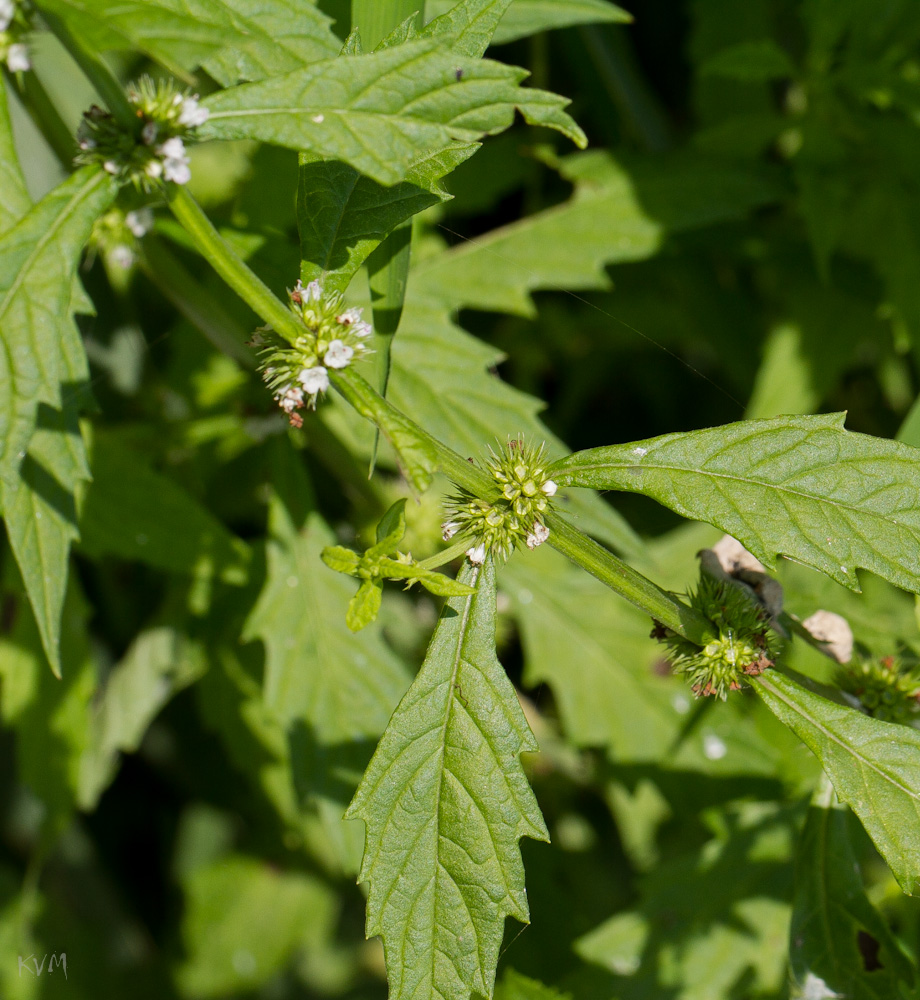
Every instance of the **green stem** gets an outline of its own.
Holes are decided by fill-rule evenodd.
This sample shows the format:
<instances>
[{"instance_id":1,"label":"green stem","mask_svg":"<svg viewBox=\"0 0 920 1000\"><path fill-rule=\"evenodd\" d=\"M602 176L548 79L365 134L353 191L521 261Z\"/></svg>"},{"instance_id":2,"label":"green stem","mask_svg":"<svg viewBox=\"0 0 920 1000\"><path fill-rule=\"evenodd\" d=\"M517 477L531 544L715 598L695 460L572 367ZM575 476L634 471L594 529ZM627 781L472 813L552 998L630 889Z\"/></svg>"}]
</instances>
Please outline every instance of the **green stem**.
<instances>
[{"instance_id":1,"label":"green stem","mask_svg":"<svg viewBox=\"0 0 920 1000\"><path fill-rule=\"evenodd\" d=\"M427 569L436 569L451 562L455 559L461 556L470 548L471 544L470 539L457 542L452 546L418 563L419 567Z\"/></svg>"},{"instance_id":2,"label":"green stem","mask_svg":"<svg viewBox=\"0 0 920 1000\"><path fill-rule=\"evenodd\" d=\"M556 514L546 519L551 532L549 543L613 590L671 630L700 645L713 637L712 627L705 618L669 594ZM300 333L300 326L294 317L224 241L197 204L185 190L180 188L171 196L170 205L178 220L190 234L198 247L228 284L264 319L280 334L293 342ZM377 393L353 367L329 372L331 383L357 411L385 431L394 428L409 432L429 449L436 459L438 469L457 485L476 496L489 499L497 495L497 485L485 471L456 453L422 428Z\"/></svg>"},{"instance_id":3,"label":"green stem","mask_svg":"<svg viewBox=\"0 0 920 1000\"><path fill-rule=\"evenodd\" d=\"M15 75L15 85L21 100L28 113L64 169L68 170L72 169L74 156L77 148L74 136L63 120L44 87L34 72Z\"/></svg>"},{"instance_id":4,"label":"green stem","mask_svg":"<svg viewBox=\"0 0 920 1000\"><path fill-rule=\"evenodd\" d=\"M81 40L72 34L62 19L41 6L43 16L54 34L67 50L96 90L109 110L123 127L133 132L137 125L136 111L129 102L122 86L110 68L97 52L85 46Z\"/></svg>"},{"instance_id":5,"label":"green stem","mask_svg":"<svg viewBox=\"0 0 920 1000\"><path fill-rule=\"evenodd\" d=\"M221 236L192 196L181 186L171 185L169 205L175 216L191 237L199 250L217 272L240 297L281 336L292 343L303 333L303 329L293 314L252 271L237 253Z\"/></svg>"},{"instance_id":6,"label":"green stem","mask_svg":"<svg viewBox=\"0 0 920 1000\"><path fill-rule=\"evenodd\" d=\"M550 531L549 544L634 605L673 631L699 645L703 645L715 636L711 623L704 617L663 590L557 514L545 518Z\"/></svg>"}]
</instances>

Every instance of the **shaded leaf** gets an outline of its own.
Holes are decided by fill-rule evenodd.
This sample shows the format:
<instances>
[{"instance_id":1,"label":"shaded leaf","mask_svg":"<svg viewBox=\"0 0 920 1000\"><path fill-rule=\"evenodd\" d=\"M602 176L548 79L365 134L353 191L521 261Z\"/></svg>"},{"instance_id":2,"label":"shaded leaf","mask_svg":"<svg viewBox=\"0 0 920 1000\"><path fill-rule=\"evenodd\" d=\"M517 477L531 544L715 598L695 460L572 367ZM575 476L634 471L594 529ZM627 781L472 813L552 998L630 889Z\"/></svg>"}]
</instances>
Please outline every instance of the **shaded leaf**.
<instances>
[{"instance_id":1,"label":"shaded leaf","mask_svg":"<svg viewBox=\"0 0 920 1000\"><path fill-rule=\"evenodd\" d=\"M93 444L93 481L88 490L81 513L81 549L95 556L106 554L137 561L172 572L217 575L226 582L239 584L245 581L249 556L248 547L174 481L152 470L142 462L140 455L106 435L98 435Z\"/></svg>"},{"instance_id":2,"label":"shaded leaf","mask_svg":"<svg viewBox=\"0 0 920 1000\"><path fill-rule=\"evenodd\" d=\"M768 38L760 41L748 41L737 44L723 50L703 63L700 68L700 75L720 76L743 81L767 81L773 79L793 76L794 68L786 52Z\"/></svg>"},{"instance_id":3,"label":"shaded leaf","mask_svg":"<svg viewBox=\"0 0 920 1000\"><path fill-rule=\"evenodd\" d=\"M858 590L856 568L865 568L905 589L920 593L920 570L915 555L920 538L920 452L900 443L845 431L843 413L746 421L719 427L582 451L557 462L550 471L557 484L642 492L690 519L707 521L733 536L770 568L779 554L814 567L853 590Z\"/></svg>"},{"instance_id":4,"label":"shaded leaf","mask_svg":"<svg viewBox=\"0 0 920 1000\"><path fill-rule=\"evenodd\" d=\"M824 996L844 996L853 1000L888 1000L898 995L898 986L901 981L913 996L916 991L916 971L903 953L884 920L866 896L858 864L847 832L847 810L836 802L832 786L825 778L813 797L799 842L796 860L795 893L790 936L790 960L795 983L792 995L799 1000L821 995L816 984L823 984ZM866 969L858 938L860 933L869 935L880 947L876 969Z\"/></svg>"},{"instance_id":5,"label":"shaded leaf","mask_svg":"<svg viewBox=\"0 0 920 1000\"><path fill-rule=\"evenodd\" d=\"M817 756L841 800L849 805L859 818L905 892L920 895L920 732L911 728L874 719L854 709L837 704L811 692L779 672L772 670L754 680L754 688L766 704Z\"/></svg>"},{"instance_id":6,"label":"shaded leaf","mask_svg":"<svg viewBox=\"0 0 920 1000\"><path fill-rule=\"evenodd\" d=\"M555 128L582 146L586 139L564 110L567 100L547 92L518 86L526 72L491 61L470 59L450 53L433 41L422 40L366 55L328 60L283 76L222 91L205 100L211 117L200 129L201 138L255 139L346 162L377 182L389 185L405 180L425 150L448 150L508 128L518 110L528 122Z\"/></svg>"},{"instance_id":7,"label":"shaded leaf","mask_svg":"<svg viewBox=\"0 0 920 1000\"><path fill-rule=\"evenodd\" d=\"M365 820L368 836L359 880L369 882L367 934L383 936L392 1000L421 995L467 1000L473 990L490 996L506 914L526 922L528 911L518 840L523 835L546 840L546 828L519 761L521 751L537 749L513 689L494 653L495 607L494 571L489 561L481 568L466 566L460 581L479 587L476 595L451 599L443 613L421 671L394 714L346 815Z\"/></svg>"}]
</instances>

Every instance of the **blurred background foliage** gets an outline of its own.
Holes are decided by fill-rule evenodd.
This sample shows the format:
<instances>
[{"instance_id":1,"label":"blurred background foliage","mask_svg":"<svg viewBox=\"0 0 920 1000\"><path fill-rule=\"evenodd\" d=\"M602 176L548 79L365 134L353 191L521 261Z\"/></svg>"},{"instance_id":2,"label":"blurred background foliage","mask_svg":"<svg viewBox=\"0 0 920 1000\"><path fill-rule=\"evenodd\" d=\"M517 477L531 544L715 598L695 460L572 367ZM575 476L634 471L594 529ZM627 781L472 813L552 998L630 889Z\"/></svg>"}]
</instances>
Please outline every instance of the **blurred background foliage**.
<instances>
[{"instance_id":1,"label":"blurred background foliage","mask_svg":"<svg viewBox=\"0 0 920 1000\"><path fill-rule=\"evenodd\" d=\"M419 664L438 609L429 595L388 590L380 623L353 637L343 623L352 585L319 562L326 543L365 544L384 509L407 490L384 452L379 475L366 479L373 434L335 401L293 433L254 374L244 342L258 321L194 255L166 212L158 212L155 230L136 246L100 227L82 277L96 310L80 320L94 375L82 394L92 459L65 608L61 682L52 677L8 547L2 550L0 617L0 995L11 998L383 998L386 989L380 943L363 939L363 892L354 884L364 831L340 818L385 723ZM417 217L407 312L394 348L393 401L465 455L522 430L561 451L760 416L847 409L849 428L920 445L920 10L909 0L626 0L631 26L601 0L517 0L489 56L530 68L532 83L567 95L592 144L582 155L523 123L491 142L447 180L454 199ZM500 577L500 651L543 749L526 761L554 844L523 843L533 925L509 924L499 970L499 1000L710 1000L809 996L791 977L819 944L807 916L822 905L859 997L896 997L894 968L920 951L920 906L900 892L859 826L841 813L821 843L805 820L818 769L811 755L751 697L696 704L663 665L646 619L553 552L513 558ZM279 294L297 277L296 155L241 142L194 150L193 192L266 282ZM718 537L637 497L570 497L572 516L667 587L682 591L696 575L695 553ZM786 606L803 618L821 606L846 614L862 647L879 656L920 652L913 599L864 573L861 597L798 565L783 565ZM71 127L95 98L51 37L34 36L36 72ZM17 143L33 198L65 175L16 97L10 98ZM411 552L421 558L438 549L441 512L436 491L408 506ZM801 873L856 860L863 878L817 890ZM795 647L790 665L820 680L832 669L813 649ZM68 968L35 976L18 958L63 953ZM348 32L347 3L319 3ZM123 55L125 79L151 68ZM841 917L837 891L860 916Z\"/></svg>"}]
</instances>

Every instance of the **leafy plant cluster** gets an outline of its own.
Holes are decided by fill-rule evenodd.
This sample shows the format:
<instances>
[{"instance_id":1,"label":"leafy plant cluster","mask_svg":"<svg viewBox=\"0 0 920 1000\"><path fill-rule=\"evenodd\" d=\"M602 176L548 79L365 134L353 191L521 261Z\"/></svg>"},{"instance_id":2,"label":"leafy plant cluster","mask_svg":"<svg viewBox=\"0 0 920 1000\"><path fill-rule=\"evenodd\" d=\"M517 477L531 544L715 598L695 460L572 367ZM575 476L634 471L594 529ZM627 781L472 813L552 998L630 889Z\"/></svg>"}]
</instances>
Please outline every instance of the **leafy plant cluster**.
<instances>
[{"instance_id":1,"label":"leafy plant cluster","mask_svg":"<svg viewBox=\"0 0 920 1000\"><path fill-rule=\"evenodd\" d=\"M908 0L698 0L621 8L605 0L0 0L0 554L0 992L5 997L364 997L526 1000L914 999L920 991L920 284L920 11ZM61 953L68 969L40 967L27 956Z\"/></svg>"}]
</instances>

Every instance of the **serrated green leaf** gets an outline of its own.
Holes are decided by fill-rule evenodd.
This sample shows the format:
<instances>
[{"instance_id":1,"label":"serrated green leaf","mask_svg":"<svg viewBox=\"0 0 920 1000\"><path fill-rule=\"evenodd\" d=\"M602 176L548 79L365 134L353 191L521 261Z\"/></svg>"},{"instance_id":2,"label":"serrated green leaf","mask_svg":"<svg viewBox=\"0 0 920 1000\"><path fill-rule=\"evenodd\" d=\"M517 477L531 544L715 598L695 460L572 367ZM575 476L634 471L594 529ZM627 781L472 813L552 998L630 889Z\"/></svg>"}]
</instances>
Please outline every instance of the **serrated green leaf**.
<instances>
[{"instance_id":1,"label":"serrated green leaf","mask_svg":"<svg viewBox=\"0 0 920 1000\"><path fill-rule=\"evenodd\" d=\"M432 19L421 32L422 37L446 39L454 52L474 57L481 57L491 42L499 24L513 0L462 0Z\"/></svg>"},{"instance_id":2,"label":"serrated green leaf","mask_svg":"<svg viewBox=\"0 0 920 1000\"><path fill-rule=\"evenodd\" d=\"M858 590L857 568L868 569L904 589L920 593L920 567L915 559L920 536L920 452L900 443L845 431L843 413L744 421L719 427L582 451L552 465L550 472L557 484L645 493L685 517L709 522L739 540L770 568L781 554L813 567L854 590Z\"/></svg>"},{"instance_id":3,"label":"serrated green leaf","mask_svg":"<svg viewBox=\"0 0 920 1000\"><path fill-rule=\"evenodd\" d=\"M516 110L529 122L555 128L582 146L585 142L583 134L563 110L568 101L547 92L518 86L526 72L488 60L474 60L445 51L436 41L422 40L365 55L327 60L283 76L222 91L206 99L211 118L198 130L202 138L255 139L346 162L380 184L392 185L404 181L418 161L431 150L447 150L503 130L511 124Z\"/></svg>"},{"instance_id":4,"label":"serrated green leaf","mask_svg":"<svg viewBox=\"0 0 920 1000\"><path fill-rule=\"evenodd\" d=\"M367 258L393 230L416 214L448 197L437 182L475 152L477 144L468 144L439 152L415 165L404 182L388 188L360 174L354 167L342 162L301 154L297 199L297 217L300 236L302 281L321 280L326 290L342 291Z\"/></svg>"},{"instance_id":5,"label":"serrated green leaf","mask_svg":"<svg viewBox=\"0 0 920 1000\"><path fill-rule=\"evenodd\" d=\"M920 895L920 732L911 728L874 719L854 709L831 702L811 692L779 672L772 670L754 680L755 690L774 714L800 738L819 759L839 798L854 810L906 894Z\"/></svg>"},{"instance_id":6,"label":"serrated green leaf","mask_svg":"<svg viewBox=\"0 0 920 1000\"><path fill-rule=\"evenodd\" d=\"M178 573L215 574L228 583L241 584L246 578L249 556L248 547L174 481L148 468L139 455L109 436L100 434L93 445L93 479L84 501L80 519L81 548L93 556L108 554Z\"/></svg>"},{"instance_id":7,"label":"serrated green leaf","mask_svg":"<svg viewBox=\"0 0 920 1000\"><path fill-rule=\"evenodd\" d=\"M832 787L825 778L813 797L798 845L795 872L795 891L790 936L790 961L794 982L791 995L797 1000L818 996L842 996L852 1000L889 1000L899 995L899 983L903 984L905 997L916 993L916 971L901 949L884 920L866 896L858 863L847 832L847 810L836 803ZM867 969L858 938L861 933L868 934L879 946L876 968Z\"/></svg>"},{"instance_id":8,"label":"serrated green leaf","mask_svg":"<svg viewBox=\"0 0 920 1000\"><path fill-rule=\"evenodd\" d=\"M603 0L514 0L502 18L491 40L493 44L503 44L547 30L588 23L630 23L633 17L622 8ZM429 0L426 9L429 15L445 12L442 16L447 16L455 0Z\"/></svg>"},{"instance_id":9,"label":"serrated green leaf","mask_svg":"<svg viewBox=\"0 0 920 1000\"><path fill-rule=\"evenodd\" d=\"M490 997L506 914L527 922L528 911L518 839L523 835L547 840L546 828L519 761L520 752L537 748L512 687L495 656L495 570L489 561L481 568L466 566L459 579L478 588L476 595L451 600L442 615L420 673L393 716L346 816L365 820L367 830L365 854L359 879L369 883L367 934L383 936L392 1000L437 995L448 1000L468 1000L473 990Z\"/></svg>"},{"instance_id":10,"label":"serrated green leaf","mask_svg":"<svg viewBox=\"0 0 920 1000\"><path fill-rule=\"evenodd\" d=\"M330 19L309 0L42 0L40 6L63 18L83 42L99 50L140 50L180 76L201 65L224 86L286 73L337 54L341 44L331 30Z\"/></svg>"},{"instance_id":11,"label":"serrated green leaf","mask_svg":"<svg viewBox=\"0 0 920 1000\"><path fill-rule=\"evenodd\" d=\"M43 402L57 409L61 404L61 381L66 369L61 345L71 304L73 279L82 249L96 218L107 208L116 193L111 177L96 168L86 166L51 191L15 225L0 237L0 328L2 332L0 370L0 475L6 487L14 488L16 473L32 434L38 405Z\"/></svg>"},{"instance_id":12,"label":"serrated green leaf","mask_svg":"<svg viewBox=\"0 0 920 1000\"><path fill-rule=\"evenodd\" d=\"M321 557L323 562L331 569L337 572L352 575L356 573L360 561L357 553L341 546L328 546L322 550Z\"/></svg>"}]
</instances>

